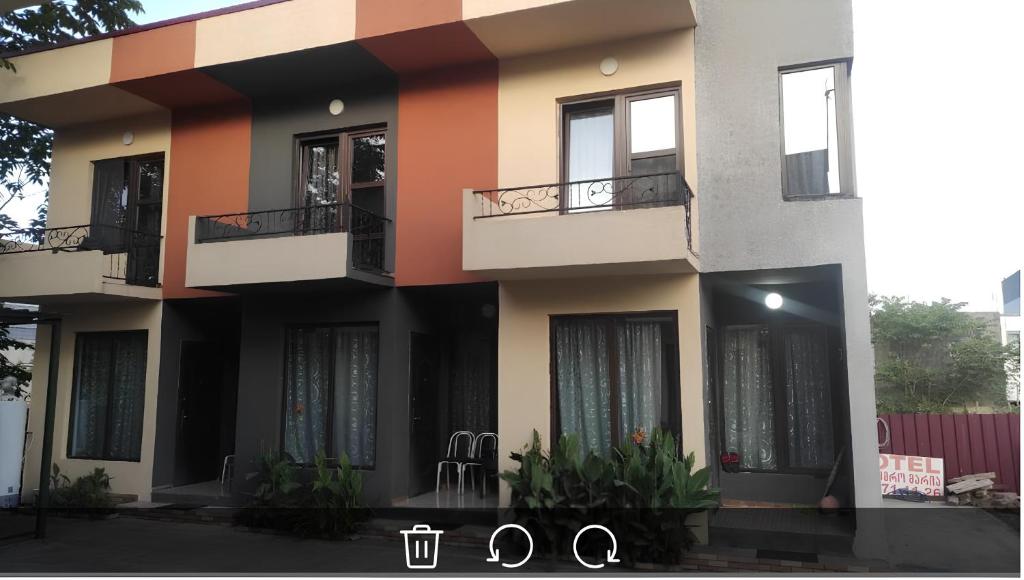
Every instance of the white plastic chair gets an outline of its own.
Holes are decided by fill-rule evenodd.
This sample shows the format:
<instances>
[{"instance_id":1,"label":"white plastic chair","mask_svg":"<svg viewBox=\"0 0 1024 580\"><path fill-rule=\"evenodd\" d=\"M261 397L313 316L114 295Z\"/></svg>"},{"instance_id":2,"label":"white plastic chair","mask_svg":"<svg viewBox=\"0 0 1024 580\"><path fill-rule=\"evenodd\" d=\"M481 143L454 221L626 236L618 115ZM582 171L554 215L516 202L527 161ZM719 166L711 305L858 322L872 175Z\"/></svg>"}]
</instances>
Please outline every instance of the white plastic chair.
<instances>
[{"instance_id":1,"label":"white plastic chair","mask_svg":"<svg viewBox=\"0 0 1024 580\"><path fill-rule=\"evenodd\" d=\"M487 465L484 461L491 455L496 457L498 446L498 439L496 434L488 432L478 434L474 440L472 455L473 460L463 463L462 468L463 474L469 467L469 475L473 491L475 491L475 479L473 476L473 468L480 467L482 474L482 493L486 497L486 479L487 475L486 470ZM459 479L460 485L459 492L464 494L464 481L461 474Z\"/></svg>"},{"instance_id":2,"label":"white plastic chair","mask_svg":"<svg viewBox=\"0 0 1024 580\"><path fill-rule=\"evenodd\" d=\"M436 482L435 493L439 493L440 489L440 481L442 469L445 469L446 484L449 489L451 488L450 474L450 470L444 468L451 466L455 466L458 477L458 485L461 490L462 484L462 466L465 461L471 458L474 447L475 438L473 433L469 431L457 431L450 436L445 458L438 462L437 477Z\"/></svg>"}]
</instances>

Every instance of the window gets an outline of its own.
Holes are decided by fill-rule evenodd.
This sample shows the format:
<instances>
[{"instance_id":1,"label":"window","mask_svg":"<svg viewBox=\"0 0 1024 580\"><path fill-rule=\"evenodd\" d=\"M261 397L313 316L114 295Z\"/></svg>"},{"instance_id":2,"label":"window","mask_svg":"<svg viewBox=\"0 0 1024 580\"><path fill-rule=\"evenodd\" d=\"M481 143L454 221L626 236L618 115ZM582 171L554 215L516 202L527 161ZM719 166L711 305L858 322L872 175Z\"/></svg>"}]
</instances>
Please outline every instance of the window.
<instances>
[{"instance_id":1,"label":"window","mask_svg":"<svg viewBox=\"0 0 1024 580\"><path fill-rule=\"evenodd\" d=\"M354 466L372 469L375 459L376 406L378 377L378 328L374 325L352 325L348 326L296 327L287 331L285 373L284 449L297 463L310 464L321 449L329 457L338 457L345 452Z\"/></svg>"},{"instance_id":2,"label":"window","mask_svg":"<svg viewBox=\"0 0 1024 580\"><path fill-rule=\"evenodd\" d=\"M164 154L147 155L98 161L93 163L93 183L92 218L88 244L107 253L129 253L124 279L130 284L155 285L158 281L159 259L164 173Z\"/></svg>"},{"instance_id":3,"label":"window","mask_svg":"<svg viewBox=\"0 0 1024 580\"><path fill-rule=\"evenodd\" d=\"M851 112L848 67L845 61L822 66L791 68L780 71L782 129L783 193L786 198L814 198L833 195L854 195L854 180Z\"/></svg>"},{"instance_id":4,"label":"window","mask_svg":"<svg viewBox=\"0 0 1024 580\"><path fill-rule=\"evenodd\" d=\"M305 233L322 233L343 231L342 204L346 202L379 216L386 215L385 177L386 155L386 137L384 128L373 129L298 137L297 156L299 165L296 198L297 207L306 209L300 215L300 229Z\"/></svg>"},{"instance_id":5,"label":"window","mask_svg":"<svg viewBox=\"0 0 1024 580\"><path fill-rule=\"evenodd\" d=\"M679 420L676 324L672 315L596 315L552 317L553 398L556 404L554 433L578 433L583 452L609 453L612 448L640 429L648 433L659 426L678 433Z\"/></svg>"},{"instance_id":6,"label":"window","mask_svg":"<svg viewBox=\"0 0 1024 580\"><path fill-rule=\"evenodd\" d=\"M632 207L673 200L679 193L679 123L680 93L678 89L653 89L626 92L582 99L564 100L561 105L563 144L562 159L563 181L570 183L561 196L563 209L569 211L590 211L601 209ZM633 180L616 180L615 178L638 177Z\"/></svg>"},{"instance_id":7,"label":"window","mask_svg":"<svg viewBox=\"0 0 1024 580\"><path fill-rule=\"evenodd\" d=\"M104 249L123 250L128 246L130 238L127 234L134 231L159 236L161 229L161 218L164 175L164 157L162 153L153 155L97 161L93 163L93 187L92 224L99 227L90 236L105 241Z\"/></svg>"},{"instance_id":8,"label":"window","mask_svg":"<svg viewBox=\"0 0 1024 580\"><path fill-rule=\"evenodd\" d=\"M721 348L723 359L721 378L722 394L723 450L737 452L740 457L740 468L745 471L788 471L827 470L834 460L832 405L826 330L821 325L793 325L777 327L758 325L727 326L723 331Z\"/></svg>"},{"instance_id":9,"label":"window","mask_svg":"<svg viewBox=\"0 0 1024 580\"><path fill-rule=\"evenodd\" d=\"M146 359L147 355L147 330L122 332L81 333L76 336L76 344L70 434L68 445L68 457L119 461L139 461L145 400Z\"/></svg>"}]
</instances>

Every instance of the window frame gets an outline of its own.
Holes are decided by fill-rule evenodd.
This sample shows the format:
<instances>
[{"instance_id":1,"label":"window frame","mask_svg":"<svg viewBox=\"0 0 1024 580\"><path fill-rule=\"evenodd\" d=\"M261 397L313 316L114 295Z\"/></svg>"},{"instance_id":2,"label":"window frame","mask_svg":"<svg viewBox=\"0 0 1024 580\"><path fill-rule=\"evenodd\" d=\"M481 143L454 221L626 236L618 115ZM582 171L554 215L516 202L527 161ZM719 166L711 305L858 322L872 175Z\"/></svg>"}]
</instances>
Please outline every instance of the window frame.
<instances>
[{"instance_id":1,"label":"window frame","mask_svg":"<svg viewBox=\"0 0 1024 580\"><path fill-rule=\"evenodd\" d=\"M676 170L685 178L684 145L683 141L684 129L683 118L684 110L681 80L561 98L556 99L557 117L558 183L568 183L571 134L569 127L570 113L574 112L601 108L610 103L613 117L613 174L609 178L629 177L634 157L630 150L631 134L630 104L635 101L645 100L667 96L674 96L676 101L675 113L676 117L675 138ZM637 159L667 155L670 149L636 155ZM560 212L567 212L570 208L564 207L564 196L560 196Z\"/></svg>"},{"instance_id":2,"label":"window frame","mask_svg":"<svg viewBox=\"0 0 1024 580\"><path fill-rule=\"evenodd\" d=\"M134 329L128 330L77 332L75 338L73 373L67 435L66 440L66 454L68 459L75 459L114 462L141 463L142 447L142 435L140 431L139 450L139 457L135 459L127 459L113 458L109 456L109 434L113 417L112 409L114 402L109 393L110 385L107 385L108 392L107 401L107 411L103 428L103 454L98 456L75 454L73 445L77 414L79 384L82 368L79 358L82 338L94 336L126 335L142 335L145 349L143 376L143 400L145 400L146 383L149 378L149 369L148 360L149 354L148 329ZM146 410L144 403L142 411L144 423Z\"/></svg>"},{"instance_id":3,"label":"window frame","mask_svg":"<svg viewBox=\"0 0 1024 580\"><path fill-rule=\"evenodd\" d=\"M587 319L604 321L608 341L610 422L612 446L615 447L625 441L619 424L620 404L618 377L616 371L618 356L615 347L615 338L614 326L615 322L633 318L666 318L663 323L672 327L671 342L667 340L663 341L663 349L670 359L665 362L667 368L667 378L662 395L667 395L668 407L666 412L669 429L681 446L682 439L681 363L678 318L678 311L645 311L639 312L584 313L552 314L548 316L549 336L550 430L552 441L557 441L562 435L560 420L560 407L558 393L558 366L556 332L556 321L567 319Z\"/></svg>"},{"instance_id":4,"label":"window frame","mask_svg":"<svg viewBox=\"0 0 1024 580\"><path fill-rule=\"evenodd\" d=\"M293 173L292 186L293 208L298 209L305 208L304 184L306 175L303 153L305 147L315 143L336 141L338 148L339 172L338 203L345 204L351 203L353 190L374 187L383 187L387 196L386 185L389 179L388 160L389 127L385 122L353 127L320 131L295 135L293 149ZM385 142L385 177L384 181L352 183L353 146L352 142L355 138L384 134Z\"/></svg>"},{"instance_id":5,"label":"window frame","mask_svg":"<svg viewBox=\"0 0 1024 580\"><path fill-rule=\"evenodd\" d=\"M807 201L856 198L856 175L853 134L852 101L850 74L852 67L852 58L819 61L779 67L777 75L778 90L780 161L782 197L784 201ZM836 100L835 105L839 171L840 191L836 193L810 195L790 192L787 172L785 134L785 116L783 78L785 74L824 69L833 67Z\"/></svg>"},{"instance_id":6,"label":"window frame","mask_svg":"<svg viewBox=\"0 0 1024 580\"><path fill-rule=\"evenodd\" d=\"M378 457L378 444L380 440L380 416L381 370L383 366L383 359L381 355L381 326L379 321L360 321L356 322L302 323L284 325L283 350L281 376L279 441L277 447L283 457L287 452L285 448L286 441L287 419L289 336L290 331L305 329L329 329L331 332L332 352L335 338L335 330L339 328L374 328L377 332L377 383L375 387L374 422L374 445L372 463L368 465L352 465L353 469L361 471L375 471ZM327 465L334 466L338 464L338 459L335 455L334 416L336 394L335 373L335 360L333 356L329 359L329 379L327 420L324 451ZM314 466L313 462L296 461L292 464L305 468Z\"/></svg>"}]
</instances>

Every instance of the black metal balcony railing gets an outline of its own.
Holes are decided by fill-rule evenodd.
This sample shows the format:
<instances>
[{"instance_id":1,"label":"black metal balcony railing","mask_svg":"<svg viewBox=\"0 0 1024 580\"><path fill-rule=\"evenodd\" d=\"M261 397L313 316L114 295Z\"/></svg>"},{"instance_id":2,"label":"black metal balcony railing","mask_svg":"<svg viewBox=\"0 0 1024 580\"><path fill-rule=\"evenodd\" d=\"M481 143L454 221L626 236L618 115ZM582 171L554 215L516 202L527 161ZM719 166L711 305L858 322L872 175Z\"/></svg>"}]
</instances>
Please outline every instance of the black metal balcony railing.
<instances>
[{"instance_id":1,"label":"black metal balcony railing","mask_svg":"<svg viewBox=\"0 0 1024 580\"><path fill-rule=\"evenodd\" d=\"M334 203L313 206L196 217L195 242L198 244L271 237L300 236L347 232L352 235L352 263L354 268L379 273L386 272L386 225L389 219L349 203Z\"/></svg>"},{"instance_id":2,"label":"black metal balcony railing","mask_svg":"<svg viewBox=\"0 0 1024 580\"><path fill-rule=\"evenodd\" d=\"M130 230L115 226L94 224L53 228L33 228L12 230L0 233L0 254L15 254L35 252L62 252L101 251L106 256L107 266L102 275L106 279L123 280L128 284L155 287L160 285L158 279L161 235Z\"/></svg>"},{"instance_id":3,"label":"black metal balcony railing","mask_svg":"<svg viewBox=\"0 0 1024 580\"><path fill-rule=\"evenodd\" d=\"M623 210L683 205L685 209L685 225L688 248L692 251L691 212L691 200L695 196L679 171L642 175L637 175L585 181L576 181L523 187L474 191L480 206L475 219L556 212L571 214L607 210Z\"/></svg>"}]
</instances>

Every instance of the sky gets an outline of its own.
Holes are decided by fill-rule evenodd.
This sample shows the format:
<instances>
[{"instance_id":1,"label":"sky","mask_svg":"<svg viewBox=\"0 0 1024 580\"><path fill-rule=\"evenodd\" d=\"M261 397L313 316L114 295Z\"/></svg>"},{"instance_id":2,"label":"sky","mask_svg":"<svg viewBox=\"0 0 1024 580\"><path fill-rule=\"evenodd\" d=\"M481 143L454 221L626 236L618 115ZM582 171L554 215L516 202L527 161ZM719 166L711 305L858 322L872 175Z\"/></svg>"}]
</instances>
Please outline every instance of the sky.
<instances>
[{"instance_id":1,"label":"sky","mask_svg":"<svg viewBox=\"0 0 1024 580\"><path fill-rule=\"evenodd\" d=\"M1019 57L1024 53L1024 38L1019 29L1024 19L1024 1L1012 0L853 0L855 51L852 80L858 193L863 199L869 292L907 296L918 301L945 298L968 303L968 310L999 310L1001 281L1024 264L1024 188L1018 175L1024 163L1024 109L1021 105L1024 84L1017 70ZM241 3L233 0L143 0L147 12L135 21L146 23ZM27 223L39 201L30 198L8 212Z\"/></svg>"}]
</instances>

